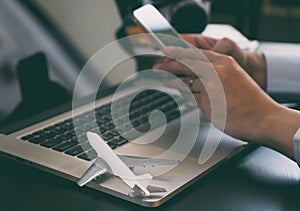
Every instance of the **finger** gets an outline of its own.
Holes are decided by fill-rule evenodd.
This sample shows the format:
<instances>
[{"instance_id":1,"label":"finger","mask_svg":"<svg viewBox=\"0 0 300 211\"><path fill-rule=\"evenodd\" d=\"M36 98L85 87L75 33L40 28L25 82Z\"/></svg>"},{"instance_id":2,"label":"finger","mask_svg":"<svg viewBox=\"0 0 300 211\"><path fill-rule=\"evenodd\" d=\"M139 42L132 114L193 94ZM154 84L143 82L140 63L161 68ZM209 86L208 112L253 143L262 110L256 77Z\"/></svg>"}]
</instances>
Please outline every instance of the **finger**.
<instances>
[{"instance_id":1,"label":"finger","mask_svg":"<svg viewBox=\"0 0 300 211\"><path fill-rule=\"evenodd\" d=\"M220 60L222 56L221 54L220 56L220 54L210 50L201 50L202 53L207 59L209 61L212 63L214 63Z\"/></svg>"},{"instance_id":2,"label":"finger","mask_svg":"<svg viewBox=\"0 0 300 211\"><path fill-rule=\"evenodd\" d=\"M213 70L213 68L211 64L206 62L197 61L188 59L183 59L181 60L173 60L172 62L160 64L159 68L157 69L163 70L176 75L191 77L201 77L210 74Z\"/></svg>"},{"instance_id":3,"label":"finger","mask_svg":"<svg viewBox=\"0 0 300 211\"><path fill-rule=\"evenodd\" d=\"M200 78L196 78L186 77L188 78L183 78L182 80L189 89L193 94L198 94L204 91L205 89L203 83Z\"/></svg>"},{"instance_id":4,"label":"finger","mask_svg":"<svg viewBox=\"0 0 300 211\"><path fill-rule=\"evenodd\" d=\"M175 59L173 59L169 57L166 56L162 58L161 63L168 63L174 60Z\"/></svg>"},{"instance_id":5,"label":"finger","mask_svg":"<svg viewBox=\"0 0 300 211\"><path fill-rule=\"evenodd\" d=\"M210 50L203 50L192 48L186 49L188 48L183 48L177 47L169 46L164 49L166 55L175 60L181 60L188 59L197 60L205 62L212 62L219 61L221 57L222 56L218 53L214 52Z\"/></svg>"},{"instance_id":6,"label":"finger","mask_svg":"<svg viewBox=\"0 0 300 211\"><path fill-rule=\"evenodd\" d=\"M201 50L194 48L184 48L169 46L165 48L164 47L164 51L165 55L176 60L187 59L191 59L204 61L209 62L209 60L203 54Z\"/></svg>"},{"instance_id":7,"label":"finger","mask_svg":"<svg viewBox=\"0 0 300 211\"><path fill-rule=\"evenodd\" d=\"M246 59L247 59L244 50L243 50L233 41L227 38L223 38L223 39L218 41L214 47L214 49L213 50L219 53L229 55L233 57L242 67L245 67Z\"/></svg>"},{"instance_id":8,"label":"finger","mask_svg":"<svg viewBox=\"0 0 300 211\"><path fill-rule=\"evenodd\" d=\"M206 40L211 46L211 48L207 50L210 50L216 43L218 40L218 39L213 38L204 36L204 37Z\"/></svg>"},{"instance_id":9,"label":"finger","mask_svg":"<svg viewBox=\"0 0 300 211\"><path fill-rule=\"evenodd\" d=\"M164 86L178 90L185 98L190 98L194 96L192 95L198 95L202 93L205 94L206 92L205 88L201 80L195 78L193 81L192 85L189 84L189 79L190 81L191 77L184 77L186 78L178 79L172 79L164 80L163 82Z\"/></svg>"},{"instance_id":10,"label":"finger","mask_svg":"<svg viewBox=\"0 0 300 211\"><path fill-rule=\"evenodd\" d=\"M221 39L217 41L212 49L214 51L218 53L224 54L228 54L230 55L232 51L233 51L236 46L236 44L234 42L227 38L222 38L224 39Z\"/></svg>"},{"instance_id":11,"label":"finger","mask_svg":"<svg viewBox=\"0 0 300 211\"><path fill-rule=\"evenodd\" d=\"M155 66L157 64L163 63L164 59L164 57L161 57L155 61L153 68L156 69Z\"/></svg>"},{"instance_id":12,"label":"finger","mask_svg":"<svg viewBox=\"0 0 300 211\"><path fill-rule=\"evenodd\" d=\"M160 57L158 60L157 59L155 63L158 64L163 63L167 63L172 61L173 59L169 57L165 56Z\"/></svg>"},{"instance_id":13,"label":"finger","mask_svg":"<svg viewBox=\"0 0 300 211\"><path fill-rule=\"evenodd\" d=\"M195 38L196 45L200 48L208 50L211 50L217 41L217 39L212 38L200 35L197 35Z\"/></svg>"},{"instance_id":14,"label":"finger","mask_svg":"<svg viewBox=\"0 0 300 211\"><path fill-rule=\"evenodd\" d=\"M189 88L186 84L185 82L184 84L183 78L175 78L170 79L167 79L163 80L163 85L167 87L175 89L181 92L182 93L186 93L190 92L189 89Z\"/></svg>"},{"instance_id":15,"label":"finger","mask_svg":"<svg viewBox=\"0 0 300 211\"><path fill-rule=\"evenodd\" d=\"M213 47L217 40L213 38L208 37L198 34L181 34L181 37L186 40L186 41L199 48L206 49L211 49Z\"/></svg>"},{"instance_id":16,"label":"finger","mask_svg":"<svg viewBox=\"0 0 300 211\"><path fill-rule=\"evenodd\" d=\"M159 69L160 64L164 63L168 63L172 61L173 59L169 57L164 57L166 56L159 58L155 63L153 66L153 69Z\"/></svg>"},{"instance_id":17,"label":"finger","mask_svg":"<svg viewBox=\"0 0 300 211\"><path fill-rule=\"evenodd\" d=\"M194 37L196 36L193 34L180 34L180 35L183 39L196 47L197 47L197 43L195 42L196 40Z\"/></svg>"},{"instance_id":18,"label":"finger","mask_svg":"<svg viewBox=\"0 0 300 211\"><path fill-rule=\"evenodd\" d=\"M168 63L163 63L156 65L156 68L154 69L158 69L161 70L166 71L173 74L183 76L190 76L194 77L196 76L194 72L190 70L190 68L186 65L184 64L188 62L185 62L181 61L181 62L174 60Z\"/></svg>"},{"instance_id":19,"label":"finger","mask_svg":"<svg viewBox=\"0 0 300 211\"><path fill-rule=\"evenodd\" d=\"M195 80L191 88L185 89L185 91L180 90L181 93L184 98L189 99L192 103L195 100L199 108L200 107L201 107L203 100L203 99L207 98L207 93L205 87L200 79L196 79L198 80Z\"/></svg>"}]
</instances>

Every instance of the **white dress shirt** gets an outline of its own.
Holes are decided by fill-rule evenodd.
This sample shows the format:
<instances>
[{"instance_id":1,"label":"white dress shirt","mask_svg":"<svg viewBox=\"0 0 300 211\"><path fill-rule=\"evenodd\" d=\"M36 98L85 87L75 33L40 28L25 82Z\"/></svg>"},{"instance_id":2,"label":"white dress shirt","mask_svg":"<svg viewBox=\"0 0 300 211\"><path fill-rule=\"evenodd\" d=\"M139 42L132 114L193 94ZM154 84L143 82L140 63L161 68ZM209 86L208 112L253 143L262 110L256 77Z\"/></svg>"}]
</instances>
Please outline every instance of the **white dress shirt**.
<instances>
[{"instance_id":1,"label":"white dress shirt","mask_svg":"<svg viewBox=\"0 0 300 211\"><path fill-rule=\"evenodd\" d=\"M262 42L260 45L258 50L264 53L267 63L267 88L268 92L299 93L300 95L300 44L275 43Z\"/></svg>"},{"instance_id":2,"label":"white dress shirt","mask_svg":"<svg viewBox=\"0 0 300 211\"><path fill-rule=\"evenodd\" d=\"M296 161L299 167L300 167L300 127L295 134L293 138L294 155Z\"/></svg>"}]
</instances>

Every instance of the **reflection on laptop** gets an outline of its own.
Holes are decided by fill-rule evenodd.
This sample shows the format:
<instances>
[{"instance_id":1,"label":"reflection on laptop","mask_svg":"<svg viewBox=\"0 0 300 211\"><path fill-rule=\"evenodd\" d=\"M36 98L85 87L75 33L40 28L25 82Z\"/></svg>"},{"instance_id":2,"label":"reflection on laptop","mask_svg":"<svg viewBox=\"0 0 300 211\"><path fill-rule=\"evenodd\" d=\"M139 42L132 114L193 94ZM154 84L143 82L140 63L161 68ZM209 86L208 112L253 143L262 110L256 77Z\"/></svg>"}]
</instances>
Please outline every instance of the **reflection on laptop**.
<instances>
[{"instance_id":1,"label":"reflection on laptop","mask_svg":"<svg viewBox=\"0 0 300 211\"><path fill-rule=\"evenodd\" d=\"M41 113L48 110L53 107L60 105L66 102L71 100L72 95L65 90L62 86L54 82L49 80L48 66L45 55L42 53L38 53L34 55L19 62L17 69L18 79L21 95L21 101L0 125L0 128L11 124L19 120L27 118L34 115L34 114Z\"/></svg>"}]
</instances>

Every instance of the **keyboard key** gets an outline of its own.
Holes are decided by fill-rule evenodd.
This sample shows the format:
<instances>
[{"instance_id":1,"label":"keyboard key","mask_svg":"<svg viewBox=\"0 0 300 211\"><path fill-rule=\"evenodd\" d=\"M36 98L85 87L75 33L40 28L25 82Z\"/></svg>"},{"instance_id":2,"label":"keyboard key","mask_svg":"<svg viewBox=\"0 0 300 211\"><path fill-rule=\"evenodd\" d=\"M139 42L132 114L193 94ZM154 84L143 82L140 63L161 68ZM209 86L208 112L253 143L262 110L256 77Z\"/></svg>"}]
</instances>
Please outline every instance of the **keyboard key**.
<instances>
[{"instance_id":1,"label":"keyboard key","mask_svg":"<svg viewBox=\"0 0 300 211\"><path fill-rule=\"evenodd\" d=\"M35 136L31 134L30 134L22 137L20 138L23 140L28 140L33 138Z\"/></svg>"},{"instance_id":2,"label":"keyboard key","mask_svg":"<svg viewBox=\"0 0 300 211\"><path fill-rule=\"evenodd\" d=\"M140 124L137 120L136 118L136 120L132 120L132 122L131 123L134 128L137 128Z\"/></svg>"},{"instance_id":3,"label":"keyboard key","mask_svg":"<svg viewBox=\"0 0 300 211\"><path fill-rule=\"evenodd\" d=\"M79 142L73 141L68 141L66 142L65 142L54 147L53 148L54 150L62 152L67 150L79 144L77 143Z\"/></svg>"},{"instance_id":4,"label":"keyboard key","mask_svg":"<svg viewBox=\"0 0 300 211\"><path fill-rule=\"evenodd\" d=\"M104 118L97 118L97 124L100 125L106 123L108 120Z\"/></svg>"},{"instance_id":5,"label":"keyboard key","mask_svg":"<svg viewBox=\"0 0 300 211\"><path fill-rule=\"evenodd\" d=\"M78 142L82 143L88 140L87 139L86 133L83 133L75 137Z\"/></svg>"},{"instance_id":6,"label":"keyboard key","mask_svg":"<svg viewBox=\"0 0 300 211\"><path fill-rule=\"evenodd\" d=\"M37 131L31 134L34 136L38 136L44 133L41 129L40 131Z\"/></svg>"},{"instance_id":7,"label":"keyboard key","mask_svg":"<svg viewBox=\"0 0 300 211\"><path fill-rule=\"evenodd\" d=\"M84 153L84 151L81 146L76 146L78 147L75 147L65 152L67 154L74 156L76 156L82 153L83 151Z\"/></svg>"},{"instance_id":8,"label":"keyboard key","mask_svg":"<svg viewBox=\"0 0 300 211\"><path fill-rule=\"evenodd\" d=\"M110 123L112 124L107 124L100 127L106 130L110 130L114 128L115 127L114 124Z\"/></svg>"},{"instance_id":9,"label":"keyboard key","mask_svg":"<svg viewBox=\"0 0 300 211\"><path fill-rule=\"evenodd\" d=\"M45 139L50 139L54 138L57 134L55 133L49 132L45 132L41 134L40 133L40 137L43 137Z\"/></svg>"},{"instance_id":10,"label":"keyboard key","mask_svg":"<svg viewBox=\"0 0 300 211\"><path fill-rule=\"evenodd\" d=\"M146 117L142 117L136 121L139 122L137 123L143 124L149 121L148 120Z\"/></svg>"},{"instance_id":11,"label":"keyboard key","mask_svg":"<svg viewBox=\"0 0 300 211\"><path fill-rule=\"evenodd\" d=\"M114 130L109 131L110 134L115 137L115 136L119 136L120 135L116 129L112 129Z\"/></svg>"},{"instance_id":12,"label":"keyboard key","mask_svg":"<svg viewBox=\"0 0 300 211\"><path fill-rule=\"evenodd\" d=\"M37 136L39 137L34 137L29 139L28 141L35 144L39 144L44 141L45 141L45 139L41 137Z\"/></svg>"},{"instance_id":13,"label":"keyboard key","mask_svg":"<svg viewBox=\"0 0 300 211\"><path fill-rule=\"evenodd\" d=\"M107 144L113 149L117 148L117 145L113 143L108 142Z\"/></svg>"},{"instance_id":14,"label":"keyboard key","mask_svg":"<svg viewBox=\"0 0 300 211\"><path fill-rule=\"evenodd\" d=\"M51 139L41 143L41 147L42 146L49 148L50 148L56 145L61 143L62 141L60 139L54 138L52 139Z\"/></svg>"},{"instance_id":15,"label":"keyboard key","mask_svg":"<svg viewBox=\"0 0 300 211\"><path fill-rule=\"evenodd\" d=\"M107 141L113 138L114 136L113 135L109 133L107 133L99 135L101 136L103 140Z\"/></svg>"},{"instance_id":16,"label":"keyboard key","mask_svg":"<svg viewBox=\"0 0 300 211\"><path fill-rule=\"evenodd\" d=\"M64 125L60 127L68 131L69 130L70 130L74 129L74 125L71 123L67 123Z\"/></svg>"},{"instance_id":17,"label":"keyboard key","mask_svg":"<svg viewBox=\"0 0 300 211\"><path fill-rule=\"evenodd\" d=\"M176 110L174 111L172 111L167 114L167 120L170 121L175 119L179 117L180 117L180 112Z\"/></svg>"},{"instance_id":18,"label":"keyboard key","mask_svg":"<svg viewBox=\"0 0 300 211\"><path fill-rule=\"evenodd\" d=\"M144 124L139 124L139 125L135 127L135 129L143 133L144 133L150 130L151 128L151 126L149 122L145 122Z\"/></svg>"},{"instance_id":19,"label":"keyboard key","mask_svg":"<svg viewBox=\"0 0 300 211\"><path fill-rule=\"evenodd\" d=\"M120 146L128 142L127 140L122 137L117 137L108 142L108 144L115 145L116 146Z\"/></svg>"},{"instance_id":20,"label":"keyboard key","mask_svg":"<svg viewBox=\"0 0 300 211\"><path fill-rule=\"evenodd\" d=\"M43 130L46 131L51 131L57 126L52 125L52 126L47 127Z\"/></svg>"},{"instance_id":21,"label":"keyboard key","mask_svg":"<svg viewBox=\"0 0 300 211\"><path fill-rule=\"evenodd\" d=\"M76 135L76 133L74 129L71 130L66 133L66 135L70 135L71 137L75 137Z\"/></svg>"},{"instance_id":22,"label":"keyboard key","mask_svg":"<svg viewBox=\"0 0 300 211\"><path fill-rule=\"evenodd\" d=\"M66 141L72 139L74 136L72 134L66 133L64 134L63 134L57 137L59 139L63 141Z\"/></svg>"},{"instance_id":23,"label":"keyboard key","mask_svg":"<svg viewBox=\"0 0 300 211\"><path fill-rule=\"evenodd\" d=\"M132 127L130 124L125 124L119 127L118 128L119 133L125 133L133 128Z\"/></svg>"},{"instance_id":24,"label":"keyboard key","mask_svg":"<svg viewBox=\"0 0 300 211\"><path fill-rule=\"evenodd\" d=\"M93 128L91 128L90 131L95 133L99 134L99 128L97 127Z\"/></svg>"},{"instance_id":25,"label":"keyboard key","mask_svg":"<svg viewBox=\"0 0 300 211\"><path fill-rule=\"evenodd\" d=\"M138 134L135 130L131 130L124 133L121 133L121 135L127 139L128 137L128 140L132 140L138 137L139 136L139 132Z\"/></svg>"},{"instance_id":26,"label":"keyboard key","mask_svg":"<svg viewBox=\"0 0 300 211\"><path fill-rule=\"evenodd\" d=\"M83 152L88 150L92 148L90 144L86 142L67 151L66 150L66 154L67 154L71 155L76 156L82 153Z\"/></svg>"},{"instance_id":27,"label":"keyboard key","mask_svg":"<svg viewBox=\"0 0 300 211\"><path fill-rule=\"evenodd\" d=\"M91 150L86 153L84 153L78 156L78 158L80 158L85 160L90 161L96 158L97 156L96 152L93 150Z\"/></svg>"},{"instance_id":28,"label":"keyboard key","mask_svg":"<svg viewBox=\"0 0 300 211\"><path fill-rule=\"evenodd\" d=\"M66 129L62 128L58 126L54 127L56 128L53 128L52 132L56 134L60 134L66 132Z\"/></svg>"}]
</instances>

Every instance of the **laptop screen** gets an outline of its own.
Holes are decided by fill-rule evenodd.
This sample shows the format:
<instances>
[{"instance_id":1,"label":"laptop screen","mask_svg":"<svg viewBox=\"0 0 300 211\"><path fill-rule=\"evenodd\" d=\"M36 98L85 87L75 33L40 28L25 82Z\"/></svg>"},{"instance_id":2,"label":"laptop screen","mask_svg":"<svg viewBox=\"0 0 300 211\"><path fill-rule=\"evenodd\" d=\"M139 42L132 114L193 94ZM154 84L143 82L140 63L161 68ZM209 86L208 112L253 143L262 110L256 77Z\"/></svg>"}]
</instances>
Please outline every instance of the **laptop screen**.
<instances>
[{"instance_id":1,"label":"laptop screen","mask_svg":"<svg viewBox=\"0 0 300 211\"><path fill-rule=\"evenodd\" d=\"M72 96L77 77L86 61L103 46L116 39L115 35L121 23L117 9L114 1L88 1L75 1L71 5L68 0L58 1L43 1L39 0L29 1L21 1L2 0L0 4L0 125L0 133L8 134L71 108ZM99 91L103 94L136 70L134 61L126 61L107 76ZM82 99L90 94L88 87L82 85ZM100 66L95 66L96 71L102 71Z\"/></svg>"}]
</instances>

